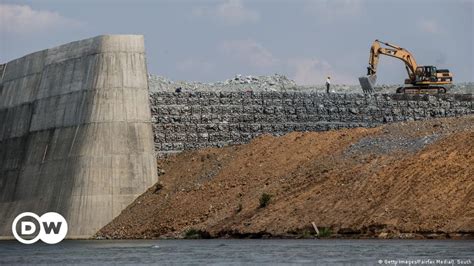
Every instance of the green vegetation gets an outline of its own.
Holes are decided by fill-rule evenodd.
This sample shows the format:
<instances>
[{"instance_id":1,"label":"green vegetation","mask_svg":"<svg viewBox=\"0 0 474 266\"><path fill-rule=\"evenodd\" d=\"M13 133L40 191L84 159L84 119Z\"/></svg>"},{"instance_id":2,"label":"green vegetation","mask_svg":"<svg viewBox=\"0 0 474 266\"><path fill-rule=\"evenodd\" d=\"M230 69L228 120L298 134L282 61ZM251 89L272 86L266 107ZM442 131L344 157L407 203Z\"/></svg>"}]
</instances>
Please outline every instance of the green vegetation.
<instances>
[{"instance_id":1,"label":"green vegetation","mask_svg":"<svg viewBox=\"0 0 474 266\"><path fill-rule=\"evenodd\" d=\"M331 228L328 228L324 227L320 229L319 232L318 237L330 237L332 233L330 229Z\"/></svg>"},{"instance_id":2,"label":"green vegetation","mask_svg":"<svg viewBox=\"0 0 474 266\"><path fill-rule=\"evenodd\" d=\"M314 238L314 234L311 231L307 230L303 230L300 234L299 238L307 239L308 238Z\"/></svg>"},{"instance_id":3,"label":"green vegetation","mask_svg":"<svg viewBox=\"0 0 474 266\"><path fill-rule=\"evenodd\" d=\"M210 238L210 236L208 232L200 230L201 229L189 228L185 233L184 238L187 239L205 239Z\"/></svg>"},{"instance_id":4,"label":"green vegetation","mask_svg":"<svg viewBox=\"0 0 474 266\"><path fill-rule=\"evenodd\" d=\"M269 204L272 197L272 195L265 193L263 193L260 198L260 201L259 208L265 208Z\"/></svg>"}]
</instances>

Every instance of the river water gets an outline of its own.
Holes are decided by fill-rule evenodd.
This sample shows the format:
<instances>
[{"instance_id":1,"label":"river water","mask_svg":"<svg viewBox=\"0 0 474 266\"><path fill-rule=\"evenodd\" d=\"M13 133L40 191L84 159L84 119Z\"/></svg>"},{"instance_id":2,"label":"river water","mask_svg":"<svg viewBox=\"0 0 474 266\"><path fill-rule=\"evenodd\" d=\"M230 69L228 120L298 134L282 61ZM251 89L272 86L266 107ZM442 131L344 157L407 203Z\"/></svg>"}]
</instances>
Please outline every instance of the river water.
<instances>
[{"instance_id":1,"label":"river water","mask_svg":"<svg viewBox=\"0 0 474 266\"><path fill-rule=\"evenodd\" d=\"M64 241L55 245L48 245L40 242L30 245L26 245L13 241L0 241L0 264L89 264L181 264L212 264L216 265L265 264L271 265L278 264L332 264L389 265L444 265L474 265L474 241L430 240L318 240L314 239L306 240L266 240L260 239L232 240L214 239L212 240L77 240Z\"/></svg>"}]
</instances>

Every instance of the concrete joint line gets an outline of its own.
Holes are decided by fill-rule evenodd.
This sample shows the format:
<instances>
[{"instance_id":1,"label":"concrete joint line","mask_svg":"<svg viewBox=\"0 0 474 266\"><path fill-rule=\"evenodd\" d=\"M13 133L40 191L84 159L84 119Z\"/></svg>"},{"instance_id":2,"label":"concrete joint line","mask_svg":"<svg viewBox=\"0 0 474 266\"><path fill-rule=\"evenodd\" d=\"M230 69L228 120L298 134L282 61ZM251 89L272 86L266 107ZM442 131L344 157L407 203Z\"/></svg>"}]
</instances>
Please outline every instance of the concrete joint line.
<instances>
[{"instance_id":1,"label":"concrete joint line","mask_svg":"<svg viewBox=\"0 0 474 266\"><path fill-rule=\"evenodd\" d=\"M98 88L90 89L82 89L65 93L53 95L54 96L48 96L41 98L36 99L33 101L31 102L35 102L41 100L58 97L60 96L73 94L75 93L84 92L103 91L111 91L121 89L127 89L140 90L147 91L147 89L146 88L136 87L96 87Z\"/></svg>"},{"instance_id":2,"label":"concrete joint line","mask_svg":"<svg viewBox=\"0 0 474 266\"><path fill-rule=\"evenodd\" d=\"M68 58L61 61L52 62L48 64L45 64L44 67L45 68L52 65L61 64L65 62L73 60L77 60L81 58L97 55L104 54L114 54L118 53L135 54L141 54L145 55L145 53L143 52L130 52L122 51L112 52L105 51L103 52L98 52L82 55L84 56L80 56Z\"/></svg>"},{"instance_id":3,"label":"concrete joint line","mask_svg":"<svg viewBox=\"0 0 474 266\"><path fill-rule=\"evenodd\" d=\"M69 158L70 156L72 151L77 135L80 125L77 125L73 139L73 141L72 141L68 155Z\"/></svg>"},{"instance_id":4,"label":"concrete joint line","mask_svg":"<svg viewBox=\"0 0 474 266\"><path fill-rule=\"evenodd\" d=\"M48 148L48 143L45 148L44 154L42 160L41 164L42 163L43 164L45 160Z\"/></svg>"},{"instance_id":5,"label":"concrete joint line","mask_svg":"<svg viewBox=\"0 0 474 266\"><path fill-rule=\"evenodd\" d=\"M3 85L3 80L7 67L8 63L5 63L5 64L2 74L0 81Z\"/></svg>"},{"instance_id":6,"label":"concrete joint line","mask_svg":"<svg viewBox=\"0 0 474 266\"><path fill-rule=\"evenodd\" d=\"M36 132L47 131L53 128L56 129L68 128L81 125L100 124L118 123L122 122L123 123L128 123L147 124L152 124L152 122L150 121L130 120L124 120L122 121L105 121L87 122L81 123L77 125L77 124L72 125L68 126L56 126L49 128L42 129L33 131L29 131L28 133L32 133Z\"/></svg>"},{"instance_id":7,"label":"concrete joint line","mask_svg":"<svg viewBox=\"0 0 474 266\"><path fill-rule=\"evenodd\" d=\"M41 72L36 72L24 75L19 77L15 77L15 78L3 81L3 75L2 76L2 83L5 83L19 79L24 79L22 78L28 77L34 75L41 75L43 71L39 71ZM4 72L3 74L5 74L5 70Z\"/></svg>"},{"instance_id":8,"label":"concrete joint line","mask_svg":"<svg viewBox=\"0 0 474 266\"><path fill-rule=\"evenodd\" d=\"M117 121L105 121L101 122L92 122L82 123L78 125L62 126L58 127L58 126L42 129L33 131L29 131L23 135L13 137L2 139L0 139L0 141L9 140L20 138L24 137L24 136L29 134L34 133L45 131L48 131L52 129L61 129L73 127L81 125L98 124L116 123ZM123 120L125 121L118 121L119 122L125 123L144 124L154 124L153 122L149 121L127 121ZM168 124L172 124L174 123L170 123Z\"/></svg>"}]
</instances>

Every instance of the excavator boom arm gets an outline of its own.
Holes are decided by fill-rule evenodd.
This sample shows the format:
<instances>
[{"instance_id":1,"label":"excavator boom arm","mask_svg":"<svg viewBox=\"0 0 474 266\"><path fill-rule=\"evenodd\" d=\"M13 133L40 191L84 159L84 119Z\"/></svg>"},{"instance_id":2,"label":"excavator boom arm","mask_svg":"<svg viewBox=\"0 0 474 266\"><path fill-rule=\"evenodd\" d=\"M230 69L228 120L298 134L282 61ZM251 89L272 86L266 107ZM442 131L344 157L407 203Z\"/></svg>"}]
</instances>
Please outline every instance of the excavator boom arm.
<instances>
[{"instance_id":1,"label":"excavator boom arm","mask_svg":"<svg viewBox=\"0 0 474 266\"><path fill-rule=\"evenodd\" d=\"M408 74L410 78L414 78L415 73L417 66L416 60L411 53L407 50L396 45L379 41L380 40L375 40L371 47L369 61L368 75L375 75L376 73L380 54L381 55L385 55L393 57L402 60L405 64ZM383 47L380 45L382 44L390 48Z\"/></svg>"}]
</instances>

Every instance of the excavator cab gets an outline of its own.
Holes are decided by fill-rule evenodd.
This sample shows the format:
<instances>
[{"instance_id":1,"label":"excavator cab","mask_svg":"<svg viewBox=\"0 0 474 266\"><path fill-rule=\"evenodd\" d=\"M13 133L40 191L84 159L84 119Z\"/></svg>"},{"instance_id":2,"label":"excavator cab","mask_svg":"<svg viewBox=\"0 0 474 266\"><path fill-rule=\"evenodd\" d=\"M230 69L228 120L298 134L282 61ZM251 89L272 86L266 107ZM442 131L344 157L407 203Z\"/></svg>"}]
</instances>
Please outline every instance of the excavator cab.
<instances>
[{"instance_id":1,"label":"excavator cab","mask_svg":"<svg viewBox=\"0 0 474 266\"><path fill-rule=\"evenodd\" d=\"M424 83L439 83L448 84L452 82L452 74L446 69L438 69L434 66L419 66L416 68L415 75L415 84ZM413 81L410 81L410 79L405 80L405 84L413 84Z\"/></svg>"},{"instance_id":2,"label":"excavator cab","mask_svg":"<svg viewBox=\"0 0 474 266\"><path fill-rule=\"evenodd\" d=\"M437 81L437 77L436 76L437 70L435 66L419 66L416 68L415 75L415 81L417 82L421 82L426 81L433 82ZM412 83L411 80L408 84Z\"/></svg>"}]
</instances>

